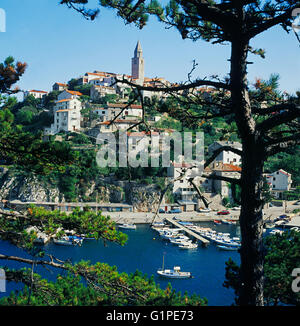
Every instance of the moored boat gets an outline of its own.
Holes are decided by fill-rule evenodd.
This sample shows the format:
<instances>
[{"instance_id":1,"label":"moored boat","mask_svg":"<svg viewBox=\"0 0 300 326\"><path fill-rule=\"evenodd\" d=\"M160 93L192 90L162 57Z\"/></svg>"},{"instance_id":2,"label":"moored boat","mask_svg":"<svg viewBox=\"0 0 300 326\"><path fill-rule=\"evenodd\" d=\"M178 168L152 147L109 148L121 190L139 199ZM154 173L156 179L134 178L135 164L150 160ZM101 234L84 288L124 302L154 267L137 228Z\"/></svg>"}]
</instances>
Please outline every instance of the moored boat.
<instances>
[{"instance_id":1,"label":"moored boat","mask_svg":"<svg viewBox=\"0 0 300 326\"><path fill-rule=\"evenodd\" d=\"M185 272L181 271L179 266L174 266L173 269L159 269L157 272L157 274L163 277L170 278L182 279L187 278L191 278L192 276L190 272Z\"/></svg>"},{"instance_id":2,"label":"moored boat","mask_svg":"<svg viewBox=\"0 0 300 326\"><path fill-rule=\"evenodd\" d=\"M234 246L226 245L217 245L217 247L221 250L231 251L238 250L238 247Z\"/></svg>"},{"instance_id":3,"label":"moored boat","mask_svg":"<svg viewBox=\"0 0 300 326\"><path fill-rule=\"evenodd\" d=\"M53 242L58 245L64 245L68 246L75 245L81 245L83 241L83 238L76 236L63 236L63 237L58 239L56 238L53 239Z\"/></svg>"},{"instance_id":4,"label":"moored boat","mask_svg":"<svg viewBox=\"0 0 300 326\"><path fill-rule=\"evenodd\" d=\"M180 266L174 266L173 269L165 269L164 266L164 255L163 258L162 268L161 268L157 270L157 274L162 277L171 278L181 279L190 278L192 277L192 274L189 272L182 272Z\"/></svg>"},{"instance_id":5,"label":"moored boat","mask_svg":"<svg viewBox=\"0 0 300 326\"><path fill-rule=\"evenodd\" d=\"M118 228L125 229L136 229L136 225L134 224L126 223L122 223L124 224L118 224Z\"/></svg>"},{"instance_id":6,"label":"moored boat","mask_svg":"<svg viewBox=\"0 0 300 326\"><path fill-rule=\"evenodd\" d=\"M184 243L179 245L179 248L182 249L194 249L198 248L198 244L190 242L186 242Z\"/></svg>"},{"instance_id":7,"label":"moored boat","mask_svg":"<svg viewBox=\"0 0 300 326\"><path fill-rule=\"evenodd\" d=\"M191 242L191 240L178 238L174 238L176 239L170 239L169 241L173 244L179 245L189 242Z\"/></svg>"}]
</instances>

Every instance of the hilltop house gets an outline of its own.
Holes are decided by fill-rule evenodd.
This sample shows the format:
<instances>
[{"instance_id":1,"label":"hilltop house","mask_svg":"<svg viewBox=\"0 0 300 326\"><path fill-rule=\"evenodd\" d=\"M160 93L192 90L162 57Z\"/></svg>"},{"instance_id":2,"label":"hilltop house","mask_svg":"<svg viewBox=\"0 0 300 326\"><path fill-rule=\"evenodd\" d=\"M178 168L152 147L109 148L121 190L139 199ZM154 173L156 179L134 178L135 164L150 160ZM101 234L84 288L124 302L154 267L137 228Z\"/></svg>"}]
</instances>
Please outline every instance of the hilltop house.
<instances>
[{"instance_id":1,"label":"hilltop house","mask_svg":"<svg viewBox=\"0 0 300 326\"><path fill-rule=\"evenodd\" d=\"M54 122L50 128L45 128L45 133L48 134L53 135L59 132L63 131L68 132L75 131L79 131L80 129L81 114L80 111L82 107L81 103L78 99L74 98L75 99L65 99L57 101L54 110Z\"/></svg>"},{"instance_id":2,"label":"hilltop house","mask_svg":"<svg viewBox=\"0 0 300 326\"><path fill-rule=\"evenodd\" d=\"M98 129L98 133L113 132L120 130L122 130L124 131L138 123L140 121L134 120L125 120L117 119L113 122L110 120L99 123L96 127Z\"/></svg>"},{"instance_id":3,"label":"hilltop house","mask_svg":"<svg viewBox=\"0 0 300 326\"><path fill-rule=\"evenodd\" d=\"M55 91L63 91L68 89L68 84L60 83L56 83L52 86L52 90Z\"/></svg>"},{"instance_id":4,"label":"hilltop house","mask_svg":"<svg viewBox=\"0 0 300 326\"><path fill-rule=\"evenodd\" d=\"M104 78L116 76L114 75L116 74L112 73L105 72L96 71L92 73L89 72L85 73L85 75L83 77L79 78L79 84L83 85L86 84L90 83L92 80L96 80L98 79L103 80Z\"/></svg>"},{"instance_id":5,"label":"hilltop house","mask_svg":"<svg viewBox=\"0 0 300 326\"><path fill-rule=\"evenodd\" d=\"M127 118L141 119L143 115L142 106L133 104L128 106L127 104L119 103L109 103L104 107L102 107L93 109L93 113L95 113L100 117L98 118L102 121L112 120L118 116L118 119L129 119Z\"/></svg>"},{"instance_id":6,"label":"hilltop house","mask_svg":"<svg viewBox=\"0 0 300 326\"><path fill-rule=\"evenodd\" d=\"M37 99L43 99L48 93L49 92L38 90L29 90L25 92L24 93L24 100L30 95L34 96Z\"/></svg>"},{"instance_id":7,"label":"hilltop house","mask_svg":"<svg viewBox=\"0 0 300 326\"><path fill-rule=\"evenodd\" d=\"M113 87L105 85L100 85L100 83L98 84L92 84L91 88L90 89L90 96L91 100L96 102L98 101L106 95L112 94L112 95L116 94L116 90Z\"/></svg>"},{"instance_id":8,"label":"hilltop house","mask_svg":"<svg viewBox=\"0 0 300 326\"><path fill-rule=\"evenodd\" d=\"M80 96L84 95L83 94L77 91L64 90L63 92L58 95L57 99L58 101L66 99L78 99Z\"/></svg>"}]
</instances>

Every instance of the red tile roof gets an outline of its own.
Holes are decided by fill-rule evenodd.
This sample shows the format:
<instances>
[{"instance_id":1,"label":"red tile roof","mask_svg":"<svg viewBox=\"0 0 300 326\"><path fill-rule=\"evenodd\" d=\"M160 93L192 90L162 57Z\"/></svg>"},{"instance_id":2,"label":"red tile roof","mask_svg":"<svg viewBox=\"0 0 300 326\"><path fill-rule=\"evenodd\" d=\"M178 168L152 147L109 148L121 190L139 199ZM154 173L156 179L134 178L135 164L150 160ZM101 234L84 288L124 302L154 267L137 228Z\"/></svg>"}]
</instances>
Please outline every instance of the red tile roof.
<instances>
[{"instance_id":1,"label":"red tile roof","mask_svg":"<svg viewBox=\"0 0 300 326\"><path fill-rule=\"evenodd\" d=\"M28 92L42 93L48 94L47 93L49 92L38 90L29 90Z\"/></svg>"},{"instance_id":2,"label":"red tile roof","mask_svg":"<svg viewBox=\"0 0 300 326\"><path fill-rule=\"evenodd\" d=\"M73 95L78 95L79 96L83 95L83 94L77 91L73 91L67 90L65 91Z\"/></svg>"},{"instance_id":3,"label":"red tile roof","mask_svg":"<svg viewBox=\"0 0 300 326\"><path fill-rule=\"evenodd\" d=\"M60 83L56 82L55 84L60 85L58 86L68 87L68 84Z\"/></svg>"},{"instance_id":4,"label":"red tile roof","mask_svg":"<svg viewBox=\"0 0 300 326\"><path fill-rule=\"evenodd\" d=\"M120 103L108 103L107 106L113 108L123 108L127 107L133 109L142 109L142 106L141 105L131 104L129 107L128 104Z\"/></svg>"},{"instance_id":5,"label":"red tile roof","mask_svg":"<svg viewBox=\"0 0 300 326\"><path fill-rule=\"evenodd\" d=\"M58 101L55 103L59 103L71 101L73 99L63 99Z\"/></svg>"},{"instance_id":6,"label":"red tile roof","mask_svg":"<svg viewBox=\"0 0 300 326\"><path fill-rule=\"evenodd\" d=\"M71 109L62 109L60 110L55 111L57 112L65 112L74 111Z\"/></svg>"}]
</instances>

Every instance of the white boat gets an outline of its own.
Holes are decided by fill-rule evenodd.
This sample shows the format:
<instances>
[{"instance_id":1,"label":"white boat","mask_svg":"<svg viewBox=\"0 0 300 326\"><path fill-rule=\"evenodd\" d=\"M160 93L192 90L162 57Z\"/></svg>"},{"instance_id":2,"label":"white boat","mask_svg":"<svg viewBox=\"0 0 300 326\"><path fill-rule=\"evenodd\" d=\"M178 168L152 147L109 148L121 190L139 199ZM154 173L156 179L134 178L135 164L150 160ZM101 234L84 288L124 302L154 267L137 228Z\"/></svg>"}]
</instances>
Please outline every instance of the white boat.
<instances>
[{"instance_id":1,"label":"white boat","mask_svg":"<svg viewBox=\"0 0 300 326\"><path fill-rule=\"evenodd\" d=\"M275 226L275 224L273 223L266 223L265 226L266 229L274 228Z\"/></svg>"},{"instance_id":2,"label":"white boat","mask_svg":"<svg viewBox=\"0 0 300 326\"><path fill-rule=\"evenodd\" d=\"M165 228L166 227L158 229L157 230L159 234L164 234L165 232L169 232L175 235L176 234L177 234L182 230L179 228L173 228L175 229L167 227Z\"/></svg>"},{"instance_id":3,"label":"white boat","mask_svg":"<svg viewBox=\"0 0 300 326\"><path fill-rule=\"evenodd\" d=\"M63 239L53 239L53 242L58 245L62 245L71 246L73 245L71 241Z\"/></svg>"},{"instance_id":4,"label":"white boat","mask_svg":"<svg viewBox=\"0 0 300 326\"><path fill-rule=\"evenodd\" d=\"M234 247L239 248L241 246L240 243L233 241L230 239L222 239L220 240L215 240L215 241L218 245L222 245Z\"/></svg>"},{"instance_id":5,"label":"white boat","mask_svg":"<svg viewBox=\"0 0 300 326\"><path fill-rule=\"evenodd\" d=\"M62 238L58 239L54 238L53 241L55 244L62 245L70 246L75 245L81 245L83 241L84 240L80 237L74 236L63 236Z\"/></svg>"},{"instance_id":6,"label":"white boat","mask_svg":"<svg viewBox=\"0 0 300 326\"><path fill-rule=\"evenodd\" d=\"M194 249L198 248L198 244L190 242L186 242L184 243L179 245L179 248L182 249Z\"/></svg>"},{"instance_id":7,"label":"white boat","mask_svg":"<svg viewBox=\"0 0 300 326\"><path fill-rule=\"evenodd\" d=\"M156 222L152 223L151 227L154 228L162 228L166 226L167 225L163 222Z\"/></svg>"},{"instance_id":8,"label":"white boat","mask_svg":"<svg viewBox=\"0 0 300 326\"><path fill-rule=\"evenodd\" d=\"M181 237L183 237L183 235L178 233L180 232L176 230L175 232L170 229L170 230L159 231L160 236L164 239L170 240L168 239L173 239Z\"/></svg>"},{"instance_id":9,"label":"white boat","mask_svg":"<svg viewBox=\"0 0 300 326\"><path fill-rule=\"evenodd\" d=\"M236 247L228 245L217 245L217 247L221 250L231 251L238 250L238 247Z\"/></svg>"},{"instance_id":10,"label":"white boat","mask_svg":"<svg viewBox=\"0 0 300 326\"><path fill-rule=\"evenodd\" d=\"M169 241L173 244L175 244L180 245L185 243L192 242L191 240L185 239L180 239L182 238L176 239L176 238L174 239L170 239Z\"/></svg>"},{"instance_id":11,"label":"white boat","mask_svg":"<svg viewBox=\"0 0 300 326\"><path fill-rule=\"evenodd\" d=\"M298 232L300 231L300 228L298 227L292 227L290 230Z\"/></svg>"},{"instance_id":12,"label":"white boat","mask_svg":"<svg viewBox=\"0 0 300 326\"><path fill-rule=\"evenodd\" d=\"M119 223L118 228L125 229L136 229L136 225L134 224L126 223L122 223L124 224L120 224Z\"/></svg>"},{"instance_id":13,"label":"white boat","mask_svg":"<svg viewBox=\"0 0 300 326\"><path fill-rule=\"evenodd\" d=\"M163 258L163 263L162 268L157 270L157 274L162 277L171 278L182 279L187 278L191 278L192 276L190 272L183 272L179 266L174 266L173 269L164 269L164 256Z\"/></svg>"},{"instance_id":14,"label":"white boat","mask_svg":"<svg viewBox=\"0 0 300 326\"><path fill-rule=\"evenodd\" d=\"M270 233L270 234L275 235L276 234L280 234L280 235L285 231L279 230L272 230Z\"/></svg>"},{"instance_id":15,"label":"white boat","mask_svg":"<svg viewBox=\"0 0 300 326\"><path fill-rule=\"evenodd\" d=\"M287 221L281 220L274 222L275 226L279 226L287 223L285 222Z\"/></svg>"}]
</instances>

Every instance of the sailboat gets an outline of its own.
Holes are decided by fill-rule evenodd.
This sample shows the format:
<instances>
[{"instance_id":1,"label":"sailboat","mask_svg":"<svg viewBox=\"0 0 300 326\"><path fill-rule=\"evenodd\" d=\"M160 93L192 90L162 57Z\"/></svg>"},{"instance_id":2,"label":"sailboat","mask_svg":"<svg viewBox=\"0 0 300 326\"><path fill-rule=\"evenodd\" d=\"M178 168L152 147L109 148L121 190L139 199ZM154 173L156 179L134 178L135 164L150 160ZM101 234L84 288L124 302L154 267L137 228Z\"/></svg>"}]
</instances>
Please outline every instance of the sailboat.
<instances>
[{"instance_id":1,"label":"sailboat","mask_svg":"<svg viewBox=\"0 0 300 326\"><path fill-rule=\"evenodd\" d=\"M157 274L162 277L171 278L182 279L187 278L191 278L192 276L190 272L182 272L180 266L174 266L173 269L165 269L164 266L164 255L163 257L163 263L162 268L157 270Z\"/></svg>"}]
</instances>

